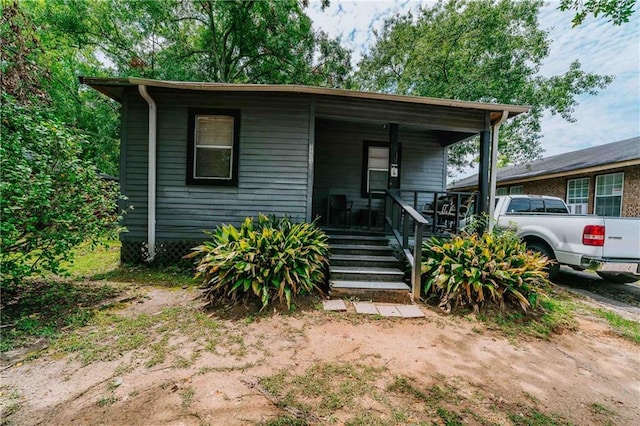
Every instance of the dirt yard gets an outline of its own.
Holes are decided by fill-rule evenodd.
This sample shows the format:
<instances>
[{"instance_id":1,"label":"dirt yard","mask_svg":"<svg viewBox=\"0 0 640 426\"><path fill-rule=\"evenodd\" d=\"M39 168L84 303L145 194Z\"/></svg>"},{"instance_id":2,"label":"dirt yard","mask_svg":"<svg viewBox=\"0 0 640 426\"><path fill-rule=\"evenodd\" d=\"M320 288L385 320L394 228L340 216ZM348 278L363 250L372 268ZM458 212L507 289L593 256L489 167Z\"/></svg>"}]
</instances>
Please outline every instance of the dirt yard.
<instances>
[{"instance_id":1,"label":"dirt yard","mask_svg":"<svg viewBox=\"0 0 640 426\"><path fill-rule=\"evenodd\" d=\"M470 317L446 317L424 306L425 319L396 319L327 312L311 308L294 313L231 319L199 312L194 290L167 290L147 288L139 291L133 300L99 314L94 325L69 333L35 359L4 367L1 378L2 424L31 425L103 424L108 425L189 425L406 424L534 424L623 425L640 424L640 347L615 335L604 322L586 315L578 318L577 329L554 335L548 340L507 336Z\"/></svg>"}]
</instances>

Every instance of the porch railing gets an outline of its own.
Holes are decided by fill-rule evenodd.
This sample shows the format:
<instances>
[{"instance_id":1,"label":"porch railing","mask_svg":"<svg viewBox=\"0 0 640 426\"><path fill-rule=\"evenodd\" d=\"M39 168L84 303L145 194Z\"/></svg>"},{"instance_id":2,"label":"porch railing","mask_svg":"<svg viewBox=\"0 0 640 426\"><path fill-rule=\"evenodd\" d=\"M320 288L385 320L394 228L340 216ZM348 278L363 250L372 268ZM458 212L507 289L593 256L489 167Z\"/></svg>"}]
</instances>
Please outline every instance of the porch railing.
<instances>
[{"instance_id":1,"label":"porch railing","mask_svg":"<svg viewBox=\"0 0 640 426\"><path fill-rule=\"evenodd\" d=\"M427 220L413 207L402 199L398 190L389 190L385 192L385 216L384 220L401 246L411 266L411 292L413 300L416 301L420 299L421 283L421 273L422 243L425 226L429 224ZM409 242L411 237L413 237L413 249L412 251Z\"/></svg>"},{"instance_id":2,"label":"porch railing","mask_svg":"<svg viewBox=\"0 0 640 426\"><path fill-rule=\"evenodd\" d=\"M473 214L474 212L470 210L472 205L477 206L477 192L459 192L407 190L399 189L398 194L401 198L405 197L412 200L414 209L430 220L429 226L427 228L432 234L443 234L447 229L454 233L459 233L461 229L461 219L465 217L468 213ZM443 212L442 207L439 205L442 198L448 200L447 204L452 210L447 213ZM421 200L423 203L426 198L432 208L426 209L418 204ZM449 226L443 226L443 222L449 223ZM419 197L422 195L426 195L426 197Z\"/></svg>"}]
</instances>

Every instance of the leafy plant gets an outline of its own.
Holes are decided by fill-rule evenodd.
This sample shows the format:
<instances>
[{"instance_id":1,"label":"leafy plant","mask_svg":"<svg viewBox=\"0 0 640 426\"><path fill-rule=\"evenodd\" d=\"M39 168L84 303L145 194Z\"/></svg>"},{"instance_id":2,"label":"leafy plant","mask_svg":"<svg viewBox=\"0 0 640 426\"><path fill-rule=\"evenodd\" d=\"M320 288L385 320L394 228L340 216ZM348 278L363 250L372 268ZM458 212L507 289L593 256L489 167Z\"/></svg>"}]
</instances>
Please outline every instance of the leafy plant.
<instances>
[{"instance_id":1,"label":"leafy plant","mask_svg":"<svg viewBox=\"0 0 640 426\"><path fill-rule=\"evenodd\" d=\"M203 295L209 305L227 301L233 304L258 297L264 308L275 301L280 302L286 301L287 307L291 309L291 301L294 296L306 294L317 288L325 281L328 251L328 244L326 235L312 223L293 223L287 218L277 218L260 215L256 223L253 218L246 218L239 230L232 225L224 225L217 228L213 233L209 233L212 239L195 248L187 257L198 257L196 278L202 277L205 290Z\"/></svg>"},{"instance_id":2,"label":"leafy plant","mask_svg":"<svg viewBox=\"0 0 640 426\"><path fill-rule=\"evenodd\" d=\"M539 297L545 295L543 290L549 283L545 269L549 259L537 253L527 252L525 244L521 242L515 234L509 231L499 233L467 234L456 236L449 240L433 238L423 244L422 270L425 294L437 297L441 307L450 310L453 306L471 306L476 310L488 300L494 302L504 309L506 302L516 303L525 313L529 307L538 307Z\"/></svg>"},{"instance_id":3,"label":"leafy plant","mask_svg":"<svg viewBox=\"0 0 640 426\"><path fill-rule=\"evenodd\" d=\"M91 143L84 134L51 117L44 108L33 106L27 107L19 105L13 97L2 94L1 117L2 144L0 150L2 177L0 184L0 204L1 212L0 233L2 249L0 253L2 285L14 285L28 275L63 271L62 262L72 260L72 249L85 241L95 244L99 244L104 236L113 235L119 230L117 208L119 188L117 184L101 180L95 167L79 157L82 145Z\"/></svg>"}]
</instances>

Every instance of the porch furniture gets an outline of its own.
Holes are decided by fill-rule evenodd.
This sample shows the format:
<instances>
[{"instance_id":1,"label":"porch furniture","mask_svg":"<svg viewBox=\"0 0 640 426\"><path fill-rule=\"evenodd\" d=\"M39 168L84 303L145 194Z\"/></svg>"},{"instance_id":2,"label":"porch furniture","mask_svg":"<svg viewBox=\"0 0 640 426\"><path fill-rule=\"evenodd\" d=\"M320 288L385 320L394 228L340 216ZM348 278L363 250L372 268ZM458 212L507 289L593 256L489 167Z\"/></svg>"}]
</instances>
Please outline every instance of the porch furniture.
<instances>
[{"instance_id":1,"label":"porch furniture","mask_svg":"<svg viewBox=\"0 0 640 426\"><path fill-rule=\"evenodd\" d=\"M342 223L337 223L344 225L350 225L351 220L351 216L353 201L347 201L346 195L342 194L329 194L329 211L328 224L331 225L334 217L342 217Z\"/></svg>"}]
</instances>

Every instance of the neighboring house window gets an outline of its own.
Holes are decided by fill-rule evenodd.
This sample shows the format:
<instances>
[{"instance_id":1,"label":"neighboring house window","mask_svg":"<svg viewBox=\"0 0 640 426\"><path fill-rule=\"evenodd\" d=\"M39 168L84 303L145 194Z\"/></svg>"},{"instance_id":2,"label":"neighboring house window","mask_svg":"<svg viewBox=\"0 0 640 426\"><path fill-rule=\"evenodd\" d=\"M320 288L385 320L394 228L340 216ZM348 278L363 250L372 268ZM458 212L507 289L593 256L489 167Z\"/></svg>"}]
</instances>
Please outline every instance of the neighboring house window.
<instances>
[{"instance_id":1,"label":"neighboring house window","mask_svg":"<svg viewBox=\"0 0 640 426\"><path fill-rule=\"evenodd\" d=\"M589 178L579 178L577 179L569 179L567 185L567 204L572 214L587 214L589 187Z\"/></svg>"},{"instance_id":2,"label":"neighboring house window","mask_svg":"<svg viewBox=\"0 0 640 426\"><path fill-rule=\"evenodd\" d=\"M618 173L596 176L595 195L595 214L603 216L621 216L622 206L623 189L624 173L620 172Z\"/></svg>"},{"instance_id":3,"label":"neighboring house window","mask_svg":"<svg viewBox=\"0 0 640 426\"><path fill-rule=\"evenodd\" d=\"M215 110L199 110L191 109L189 113L189 131L187 177L187 184L194 184L233 185L237 183L238 167L239 129L240 115L238 110L227 111Z\"/></svg>"},{"instance_id":4,"label":"neighboring house window","mask_svg":"<svg viewBox=\"0 0 640 426\"><path fill-rule=\"evenodd\" d=\"M513 186L509 188L509 194L512 195L519 195L524 193L522 184L518 186Z\"/></svg>"},{"instance_id":5,"label":"neighboring house window","mask_svg":"<svg viewBox=\"0 0 640 426\"><path fill-rule=\"evenodd\" d=\"M496 196L501 196L508 195L508 188L506 187L499 187L501 188L496 188Z\"/></svg>"},{"instance_id":6,"label":"neighboring house window","mask_svg":"<svg viewBox=\"0 0 640 426\"><path fill-rule=\"evenodd\" d=\"M369 142L364 145L363 183L362 196L367 197L370 191L374 195L381 196L388 187L389 163L389 147Z\"/></svg>"}]
</instances>

